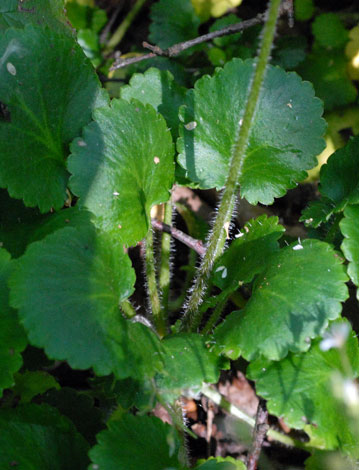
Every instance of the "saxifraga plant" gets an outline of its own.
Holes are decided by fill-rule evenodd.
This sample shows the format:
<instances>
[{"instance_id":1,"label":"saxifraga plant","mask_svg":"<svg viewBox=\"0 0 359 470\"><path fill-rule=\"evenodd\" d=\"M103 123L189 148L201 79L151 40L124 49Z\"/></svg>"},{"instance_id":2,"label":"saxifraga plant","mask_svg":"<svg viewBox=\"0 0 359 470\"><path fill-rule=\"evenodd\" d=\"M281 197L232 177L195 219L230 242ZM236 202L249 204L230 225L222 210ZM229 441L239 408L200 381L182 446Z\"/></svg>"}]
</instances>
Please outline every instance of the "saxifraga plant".
<instances>
[{"instance_id":1,"label":"saxifraga plant","mask_svg":"<svg viewBox=\"0 0 359 470\"><path fill-rule=\"evenodd\" d=\"M202 75L188 91L169 72L155 67L133 75L128 85L121 86L119 98L110 99L80 45L98 36L101 11L91 9L91 25L76 37L65 16L62 1L6 1L0 8L0 142L0 179L2 206L0 265L0 389L3 394L0 412L0 468L124 470L255 469L265 437L309 451L306 469L317 470L339 464L348 468L358 460L359 395L355 380L359 374L358 340L348 320L342 317L342 304L348 297L348 280L353 288L359 284L359 138L353 138L341 149L336 151L320 171L320 198L306 209L301 217L311 229L312 237L290 241L277 217L262 215L248 221L231 241L228 235L239 196L253 205L269 205L303 180L325 146L323 107L312 86L295 73L270 64L277 23L283 9L280 0L270 0L267 12L239 25L231 18L219 38L256 24L264 23L257 56L246 60L233 57L211 75ZM182 396L195 397L201 393L255 429L246 462L228 457L193 463L186 444L187 434L192 434L183 415ZM172 226L173 212L171 192L174 185L220 190L220 203L211 227L201 228L187 208L189 236ZM220 372L240 357L248 361L247 377L253 381L260 399L256 420L229 403L215 389ZM177 55L190 45L168 43L164 19L171 25L173 0L161 0L152 5L151 39L157 44L145 58ZM171 291L171 250L172 235L191 249L185 289ZM92 382L84 392L60 386L50 371L64 360L73 370L92 370ZM128 249L141 244L148 298L138 313L133 295L136 277ZM27 345L42 349L50 361L28 368L21 357ZM202 20L189 0L177 8L195 35ZM308 438L299 440L268 427L268 412ZM106 53L117 45L144 2L140 1L107 45ZM157 403L167 412L171 424L166 424L151 413ZM101 63L100 49L87 51L97 66ZM164 215L151 217L151 210L161 205ZM197 253L199 260L192 286L190 280ZM209 54L213 61L222 56L218 50ZM82 9L69 6L69 17ZM199 240L207 230L206 242Z\"/></svg>"}]
</instances>

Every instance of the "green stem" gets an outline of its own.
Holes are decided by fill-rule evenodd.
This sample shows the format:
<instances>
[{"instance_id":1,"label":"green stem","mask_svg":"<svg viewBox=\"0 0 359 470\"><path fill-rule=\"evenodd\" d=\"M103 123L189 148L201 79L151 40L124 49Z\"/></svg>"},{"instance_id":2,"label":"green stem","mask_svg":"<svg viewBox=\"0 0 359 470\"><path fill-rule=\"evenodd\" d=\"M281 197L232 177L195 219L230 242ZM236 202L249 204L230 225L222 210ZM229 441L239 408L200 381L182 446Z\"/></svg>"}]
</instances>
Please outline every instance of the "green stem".
<instances>
[{"instance_id":1,"label":"green stem","mask_svg":"<svg viewBox=\"0 0 359 470\"><path fill-rule=\"evenodd\" d=\"M228 300L229 296L229 294L222 299L220 300L211 314L209 319L207 323L203 329L201 333L204 335L209 334L215 326L220 318L224 308Z\"/></svg>"},{"instance_id":2,"label":"green stem","mask_svg":"<svg viewBox=\"0 0 359 470\"><path fill-rule=\"evenodd\" d=\"M161 258L159 280L159 285L162 295L162 304L164 311L164 316L166 316L168 311L169 290L170 284L170 263L171 241L171 235L167 233L163 232L162 235L161 254ZM168 225L172 225L172 203L170 199L165 205L164 223Z\"/></svg>"},{"instance_id":3,"label":"green stem","mask_svg":"<svg viewBox=\"0 0 359 470\"><path fill-rule=\"evenodd\" d=\"M194 273L197 260L197 255L195 251L191 250L189 251L188 266L188 270L186 271L186 275L185 279L180 296L176 298L177 299L170 303L170 310L173 311L180 309L183 305L186 299L187 295L189 289L194 276Z\"/></svg>"},{"instance_id":4,"label":"green stem","mask_svg":"<svg viewBox=\"0 0 359 470\"><path fill-rule=\"evenodd\" d=\"M237 196L239 182L245 157L251 129L258 104L262 85L274 38L281 0L271 0L269 5L268 16L264 29L260 52L256 62L254 74L245 108L243 120L239 126L239 131L234 144L228 175L222 198L210 237L208 241L206 253L201 264L192 294L189 300L183 321L183 329L195 331L199 327L202 317L198 308L207 289L208 280L214 263L223 251L226 235L224 227L230 223L232 216Z\"/></svg>"},{"instance_id":5,"label":"green stem","mask_svg":"<svg viewBox=\"0 0 359 470\"><path fill-rule=\"evenodd\" d=\"M145 4L146 0L138 0L134 6L127 15L110 38L107 43L106 48L104 52L105 54L110 52L116 48L123 38L129 28L142 7Z\"/></svg>"},{"instance_id":6,"label":"green stem","mask_svg":"<svg viewBox=\"0 0 359 470\"><path fill-rule=\"evenodd\" d=\"M136 315L136 311L130 302L131 301L125 300L120 303L120 307L123 312L127 318L131 319L132 318Z\"/></svg>"},{"instance_id":7,"label":"green stem","mask_svg":"<svg viewBox=\"0 0 359 470\"><path fill-rule=\"evenodd\" d=\"M325 237L324 241L328 243L333 244L338 233L339 229L339 224L342 218L342 213L337 213L339 214L336 214L333 222L326 236Z\"/></svg>"},{"instance_id":8,"label":"green stem","mask_svg":"<svg viewBox=\"0 0 359 470\"><path fill-rule=\"evenodd\" d=\"M150 227L147 234L146 239L146 269L147 285L151 308L152 309L153 319L158 333L162 338L166 333L166 327L161 306L160 298L157 284L155 264L153 241L153 232L152 227Z\"/></svg>"},{"instance_id":9,"label":"green stem","mask_svg":"<svg viewBox=\"0 0 359 470\"><path fill-rule=\"evenodd\" d=\"M248 424L250 427L255 428L255 419L251 417L239 408L228 401L217 391L207 384L202 385L201 393L211 400L216 404L233 416ZM289 446L296 447L307 450L311 448L306 444L281 433L273 429L269 429L267 436L277 441Z\"/></svg>"}]
</instances>

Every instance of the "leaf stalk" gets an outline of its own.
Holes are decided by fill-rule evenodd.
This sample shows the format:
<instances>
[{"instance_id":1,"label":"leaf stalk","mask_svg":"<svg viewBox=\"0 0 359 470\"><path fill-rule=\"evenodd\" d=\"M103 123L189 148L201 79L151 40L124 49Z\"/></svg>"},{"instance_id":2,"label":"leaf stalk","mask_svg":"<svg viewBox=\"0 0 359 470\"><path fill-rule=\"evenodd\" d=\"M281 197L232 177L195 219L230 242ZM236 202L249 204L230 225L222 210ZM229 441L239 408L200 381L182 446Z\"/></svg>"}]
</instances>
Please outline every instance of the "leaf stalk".
<instances>
[{"instance_id":1,"label":"leaf stalk","mask_svg":"<svg viewBox=\"0 0 359 470\"><path fill-rule=\"evenodd\" d=\"M259 101L261 90L275 35L277 19L280 11L281 0L271 0L269 6L267 20L265 24L259 55L255 63L254 75L252 80L243 118L238 125L238 134L235 140L227 179L215 222L207 243L207 249L200 266L193 290L187 306L183 320L183 330L197 331L202 319L202 314L198 308L202 302L207 289L209 277L214 263L223 251L226 237L226 230L232 218L237 196L240 176L241 176L251 129Z\"/></svg>"}]
</instances>

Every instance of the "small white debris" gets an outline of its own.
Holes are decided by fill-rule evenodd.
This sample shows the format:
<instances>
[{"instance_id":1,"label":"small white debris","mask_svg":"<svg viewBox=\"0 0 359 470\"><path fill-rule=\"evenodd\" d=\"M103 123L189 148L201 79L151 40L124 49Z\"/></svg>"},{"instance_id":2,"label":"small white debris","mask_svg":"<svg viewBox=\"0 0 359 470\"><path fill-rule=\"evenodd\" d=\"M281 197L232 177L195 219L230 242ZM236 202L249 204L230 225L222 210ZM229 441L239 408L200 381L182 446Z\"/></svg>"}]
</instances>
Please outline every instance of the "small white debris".
<instances>
[{"instance_id":1,"label":"small white debris","mask_svg":"<svg viewBox=\"0 0 359 470\"><path fill-rule=\"evenodd\" d=\"M15 67L11 62L7 62L6 66L7 70L11 75L15 76L17 72Z\"/></svg>"},{"instance_id":2,"label":"small white debris","mask_svg":"<svg viewBox=\"0 0 359 470\"><path fill-rule=\"evenodd\" d=\"M239 122L240 127L241 126L243 122L243 119L240 119Z\"/></svg>"},{"instance_id":3,"label":"small white debris","mask_svg":"<svg viewBox=\"0 0 359 470\"><path fill-rule=\"evenodd\" d=\"M300 244L298 244L294 246L293 249L295 251L303 249L303 246Z\"/></svg>"},{"instance_id":4,"label":"small white debris","mask_svg":"<svg viewBox=\"0 0 359 470\"><path fill-rule=\"evenodd\" d=\"M298 244L293 247L293 251L294 249L295 251L303 249L303 246L302 246L300 238L298 236Z\"/></svg>"},{"instance_id":5,"label":"small white debris","mask_svg":"<svg viewBox=\"0 0 359 470\"><path fill-rule=\"evenodd\" d=\"M219 272L222 271L222 275L221 276L223 279L227 277L227 268L225 266L221 266L217 268L215 272Z\"/></svg>"},{"instance_id":6,"label":"small white debris","mask_svg":"<svg viewBox=\"0 0 359 470\"><path fill-rule=\"evenodd\" d=\"M197 123L196 121L192 121L188 123L183 126L188 130L190 131L195 129L197 127Z\"/></svg>"},{"instance_id":7,"label":"small white debris","mask_svg":"<svg viewBox=\"0 0 359 470\"><path fill-rule=\"evenodd\" d=\"M243 234L240 230L239 233L235 235L235 238L239 238L243 236L244 236L244 232Z\"/></svg>"},{"instance_id":8,"label":"small white debris","mask_svg":"<svg viewBox=\"0 0 359 470\"><path fill-rule=\"evenodd\" d=\"M154 158L154 162L155 164L159 164L160 162L160 161L159 157L155 156Z\"/></svg>"},{"instance_id":9,"label":"small white debris","mask_svg":"<svg viewBox=\"0 0 359 470\"><path fill-rule=\"evenodd\" d=\"M313 218L310 218L305 220L305 224L309 224L313 222Z\"/></svg>"},{"instance_id":10,"label":"small white debris","mask_svg":"<svg viewBox=\"0 0 359 470\"><path fill-rule=\"evenodd\" d=\"M114 191L113 194L113 196L117 197L117 195L118 197L120 193L116 191Z\"/></svg>"},{"instance_id":11,"label":"small white debris","mask_svg":"<svg viewBox=\"0 0 359 470\"><path fill-rule=\"evenodd\" d=\"M287 103L287 105L291 110L292 108L293 107L291 103L289 103L291 102Z\"/></svg>"},{"instance_id":12,"label":"small white debris","mask_svg":"<svg viewBox=\"0 0 359 470\"><path fill-rule=\"evenodd\" d=\"M223 227L224 227L224 228L226 232L226 238L228 239L230 238L229 235L230 222L226 222Z\"/></svg>"},{"instance_id":13,"label":"small white debris","mask_svg":"<svg viewBox=\"0 0 359 470\"><path fill-rule=\"evenodd\" d=\"M118 224L118 228L121 229L122 229L122 225L120 224Z\"/></svg>"},{"instance_id":14,"label":"small white debris","mask_svg":"<svg viewBox=\"0 0 359 470\"><path fill-rule=\"evenodd\" d=\"M78 140L77 142L78 146L82 147L86 147L87 146L86 142L82 140Z\"/></svg>"}]
</instances>

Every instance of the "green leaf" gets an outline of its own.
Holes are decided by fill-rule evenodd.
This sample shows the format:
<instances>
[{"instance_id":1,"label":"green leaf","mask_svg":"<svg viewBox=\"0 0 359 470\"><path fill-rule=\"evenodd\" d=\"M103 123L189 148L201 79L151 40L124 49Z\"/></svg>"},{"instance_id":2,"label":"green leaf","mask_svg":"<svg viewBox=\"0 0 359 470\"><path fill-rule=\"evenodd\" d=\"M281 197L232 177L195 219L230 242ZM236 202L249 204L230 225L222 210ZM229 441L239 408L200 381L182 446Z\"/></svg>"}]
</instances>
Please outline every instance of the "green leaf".
<instances>
[{"instance_id":1,"label":"green leaf","mask_svg":"<svg viewBox=\"0 0 359 470\"><path fill-rule=\"evenodd\" d=\"M93 367L97 375L105 375L112 372L120 378L132 375L141 377L152 374L157 370L158 362L154 353L160 350L159 343L154 333L141 324L128 322L122 316L119 309L119 302L132 294L135 275L128 257L121 245L114 245L105 234L98 234L90 224L77 229L70 227L59 230L40 241L31 244L25 254L18 262L18 268L11 279L12 293L12 304L19 309L19 316L29 335L30 342L35 346L43 347L50 358L68 361L71 367L82 369Z\"/></svg>"},{"instance_id":2,"label":"green leaf","mask_svg":"<svg viewBox=\"0 0 359 470\"><path fill-rule=\"evenodd\" d=\"M192 389L199 391L203 382L214 383L218 381L220 370L228 368L228 364L220 358L215 353L210 351L207 344L208 338L207 339L197 334L183 333L168 337L163 340L163 344L166 349L166 355L164 359L164 370L161 375L157 378L157 383L160 390L166 392L171 392L179 396L183 390Z\"/></svg>"},{"instance_id":3,"label":"green leaf","mask_svg":"<svg viewBox=\"0 0 359 470\"><path fill-rule=\"evenodd\" d=\"M88 463L87 455L88 445L84 439L76 430L73 424L66 418L60 415L57 410L46 405L36 405L32 404L18 407L14 409L0 409L0 467L4 469L17 468L24 470L67 470L74 468L81 470L86 470Z\"/></svg>"},{"instance_id":4,"label":"green leaf","mask_svg":"<svg viewBox=\"0 0 359 470\"><path fill-rule=\"evenodd\" d=\"M90 121L92 110L97 106L105 104L106 100L94 71L80 48L72 38L38 27L29 25L23 30L10 29L0 38L0 101L6 104L10 112L10 122L0 122L0 139L2 155L0 162L0 186L7 187L11 197L23 198L26 206L38 206L42 212L61 208L67 198L66 189L68 175L65 165L68 143L80 133L81 128Z\"/></svg>"},{"instance_id":5,"label":"green leaf","mask_svg":"<svg viewBox=\"0 0 359 470\"><path fill-rule=\"evenodd\" d=\"M340 19L335 13L324 13L316 17L312 25L312 29L315 39L319 45L332 49L333 48L339 48L344 47L349 38L348 33Z\"/></svg>"},{"instance_id":6,"label":"green leaf","mask_svg":"<svg viewBox=\"0 0 359 470\"><path fill-rule=\"evenodd\" d=\"M305 223L306 226L311 226L315 228L319 227L323 223L328 222L335 209L335 204L329 199L324 197L318 200L311 201L308 207L304 209L301 216L299 220Z\"/></svg>"},{"instance_id":7,"label":"green leaf","mask_svg":"<svg viewBox=\"0 0 359 470\"><path fill-rule=\"evenodd\" d=\"M59 385L55 378L47 372L38 370L39 371L25 371L25 372L16 374L15 379L15 385L12 390L15 395L20 397L20 404L29 403L36 396L42 394L51 389L60 389Z\"/></svg>"},{"instance_id":8,"label":"green leaf","mask_svg":"<svg viewBox=\"0 0 359 470\"><path fill-rule=\"evenodd\" d=\"M273 54L272 65L278 65L286 70L292 70L305 60L306 56L307 41L305 36L282 36L276 41L275 48Z\"/></svg>"},{"instance_id":9,"label":"green leaf","mask_svg":"<svg viewBox=\"0 0 359 470\"><path fill-rule=\"evenodd\" d=\"M344 448L357 443L350 429L350 421L345 413L338 409L338 400L333 393L333 385L339 382L338 373L342 373L346 376L347 372L342 360L344 354L352 370L352 378L359 376L359 352L358 343L355 333L351 332L342 352L335 348L325 351L320 349L320 340L315 341L309 351L304 354L290 354L284 359L279 362L272 362L264 360L253 362L249 367L249 377L256 382L256 390L258 394L267 400L267 406L270 413L283 418L286 424L297 429L304 429L313 439L311 444L321 448L334 449L339 447ZM337 324L345 323L349 326L347 320L341 319Z\"/></svg>"},{"instance_id":10,"label":"green leaf","mask_svg":"<svg viewBox=\"0 0 359 470\"><path fill-rule=\"evenodd\" d=\"M323 135L326 123L321 119L322 109L320 101L315 97L311 84L304 82L294 73L286 73L280 69L270 65L267 72L258 108L254 120L240 180L241 194L252 204L258 203L271 204L275 198L284 195L287 189L295 186L295 182L304 178L306 169L312 168L316 163L316 156L324 147ZM199 183L201 188L220 188L224 186L239 123L242 119L254 62L250 60L233 59L222 69L218 69L213 77L205 76L196 82L195 88L187 93L185 105L180 108L180 118L183 123L180 127L180 136L178 140L179 162L187 171L187 176L193 181Z\"/></svg>"},{"instance_id":11,"label":"green leaf","mask_svg":"<svg viewBox=\"0 0 359 470\"><path fill-rule=\"evenodd\" d=\"M296 20L302 21L306 21L310 19L313 15L315 11L315 7L313 1L314 0L295 0L294 7Z\"/></svg>"},{"instance_id":12,"label":"green leaf","mask_svg":"<svg viewBox=\"0 0 359 470\"><path fill-rule=\"evenodd\" d=\"M59 410L60 413L70 419L75 425L77 429L86 439L90 444L94 445L96 441L95 437L97 433L101 431L104 427L103 420L104 422L103 410L99 406L95 406L93 398L87 394L89 391L83 392L74 390L74 389L63 387L59 390L53 389L49 391L41 397L43 402L54 407Z\"/></svg>"},{"instance_id":13,"label":"green leaf","mask_svg":"<svg viewBox=\"0 0 359 470\"><path fill-rule=\"evenodd\" d=\"M13 374L19 370L22 365L22 360L21 353L27 344L26 337L22 328L19 324L16 313L9 305L9 290L7 286L7 282L10 274L13 268L13 264L11 261L10 256L5 249L0 248L0 397L5 388L11 387L14 383Z\"/></svg>"},{"instance_id":14,"label":"green leaf","mask_svg":"<svg viewBox=\"0 0 359 470\"><path fill-rule=\"evenodd\" d=\"M331 201L335 206L335 212L341 211L348 204L355 204L359 203L359 174L358 170L359 160L359 136L350 139L346 146L334 152L328 160L327 164L322 166L320 174L320 183L319 190L322 195Z\"/></svg>"},{"instance_id":15,"label":"green leaf","mask_svg":"<svg viewBox=\"0 0 359 470\"><path fill-rule=\"evenodd\" d=\"M20 28L29 23L45 26L48 26L52 29L67 33L68 35L72 34L71 28L70 28L66 19L64 5L64 0L26 0L26 4L23 0L2 0L0 8L0 32L1 32L10 27L15 27Z\"/></svg>"},{"instance_id":16,"label":"green leaf","mask_svg":"<svg viewBox=\"0 0 359 470\"><path fill-rule=\"evenodd\" d=\"M30 234L34 227L34 224L40 223L46 216L41 215L38 209L26 208L21 200L11 198L6 190L0 188L0 244L15 258L21 255L25 250Z\"/></svg>"},{"instance_id":17,"label":"green leaf","mask_svg":"<svg viewBox=\"0 0 359 470\"><path fill-rule=\"evenodd\" d=\"M359 215L359 206L347 206L344 212L344 217L340 223L340 228L343 235L345 237L343 242L341 248L346 258L349 262L348 268L347 272L353 282L358 288L359 284ZM359 292L357 289L357 297L359 300Z\"/></svg>"},{"instance_id":18,"label":"green leaf","mask_svg":"<svg viewBox=\"0 0 359 470\"><path fill-rule=\"evenodd\" d=\"M246 468L245 464L241 460L236 460L231 457L221 458L223 457L212 457L195 467L195 470L245 470Z\"/></svg>"},{"instance_id":19,"label":"green leaf","mask_svg":"<svg viewBox=\"0 0 359 470\"><path fill-rule=\"evenodd\" d=\"M209 29L210 33L224 28L228 26L233 24L240 23L242 20L232 13L228 15L216 20ZM220 37L213 39L214 44L219 47L225 47L232 44L240 39L242 32L231 34L226 36Z\"/></svg>"},{"instance_id":20,"label":"green leaf","mask_svg":"<svg viewBox=\"0 0 359 470\"><path fill-rule=\"evenodd\" d=\"M271 254L279 250L279 245L277 241L282 235L285 230L283 226L278 225L278 217L268 217L263 215L255 219L250 220L236 236L237 237L215 264L213 271L212 280L214 284L223 290L230 287L234 290L237 289L239 284L251 282L256 274L260 273L265 267Z\"/></svg>"},{"instance_id":21,"label":"green leaf","mask_svg":"<svg viewBox=\"0 0 359 470\"><path fill-rule=\"evenodd\" d=\"M178 85L174 80L172 74L168 71L164 71L154 68L150 68L143 74L134 74L131 78L129 85L121 87L121 98L130 101L133 97L144 104L150 104L156 110L163 115L171 131L174 138L178 136L178 127L179 123L178 112L179 106L183 104L186 89Z\"/></svg>"},{"instance_id":22,"label":"green leaf","mask_svg":"<svg viewBox=\"0 0 359 470\"><path fill-rule=\"evenodd\" d=\"M90 29L96 33L100 32L103 27L107 21L107 16L105 10L98 8L94 8L87 6L74 2L68 2L66 6L66 12L67 16L73 27L77 29L77 30Z\"/></svg>"},{"instance_id":23,"label":"green leaf","mask_svg":"<svg viewBox=\"0 0 359 470\"><path fill-rule=\"evenodd\" d=\"M94 213L96 225L110 233L126 245L134 245L145 236L150 225L150 210L152 206L168 200L174 177L173 145L170 133L162 116L156 113L151 105L144 105L137 101L129 103L124 100L112 100L111 106L94 111L94 122L85 127L82 138L74 141L71 146L72 154L69 159L68 168L71 173L70 186L73 192L80 197L79 203L82 207L86 207Z\"/></svg>"},{"instance_id":24,"label":"green leaf","mask_svg":"<svg viewBox=\"0 0 359 470\"><path fill-rule=\"evenodd\" d=\"M70 207L53 214L50 214L44 217L35 225L31 229L28 239L28 243L41 240L52 233L60 229L67 227L75 227L88 226L91 222L93 216L89 211L80 209L77 205L74 207Z\"/></svg>"},{"instance_id":25,"label":"green leaf","mask_svg":"<svg viewBox=\"0 0 359 470\"><path fill-rule=\"evenodd\" d=\"M289 351L296 352L305 351L309 348L311 340L322 333L330 320L337 318L341 311L341 302L347 298L348 292L345 283L347 279L338 256L328 244L314 240L304 240L302 243L298 242L284 248L277 254L271 258L271 262L257 278L253 290L252 296L243 310L232 312L215 331L216 349L225 353L240 349L245 359L252 360L261 355L272 360L281 360Z\"/></svg>"},{"instance_id":26,"label":"green leaf","mask_svg":"<svg viewBox=\"0 0 359 470\"><path fill-rule=\"evenodd\" d=\"M201 23L200 19L195 12L190 0L182 0L179 2L176 0L160 0L152 5L150 15L152 22L150 25L150 32L149 39L158 46L165 49L177 43L192 39L198 36L198 28ZM189 52L193 52L193 47Z\"/></svg>"},{"instance_id":27,"label":"green leaf","mask_svg":"<svg viewBox=\"0 0 359 470\"><path fill-rule=\"evenodd\" d=\"M347 105L354 102L357 96L357 90L348 76L347 67L347 60L342 51L332 50L317 47L313 51L297 69L297 71L303 79L312 82L317 96L324 101L325 110L330 110L336 107Z\"/></svg>"},{"instance_id":28,"label":"green leaf","mask_svg":"<svg viewBox=\"0 0 359 470\"><path fill-rule=\"evenodd\" d=\"M312 454L305 462L305 470L343 470L341 469L349 470L357 470L357 466L356 462L352 460L347 456L345 454L333 451L323 451L316 450Z\"/></svg>"},{"instance_id":29,"label":"green leaf","mask_svg":"<svg viewBox=\"0 0 359 470\"><path fill-rule=\"evenodd\" d=\"M172 449L169 444L170 440L173 440L174 429L157 418L152 416L134 416L126 413L119 421L110 421L108 424L108 429L99 433L97 437L98 444L90 450L89 456L93 464L89 469L116 470L124 469L129 470L137 470L141 469L152 470L178 469L179 465L177 457L178 443L174 441Z\"/></svg>"}]
</instances>

